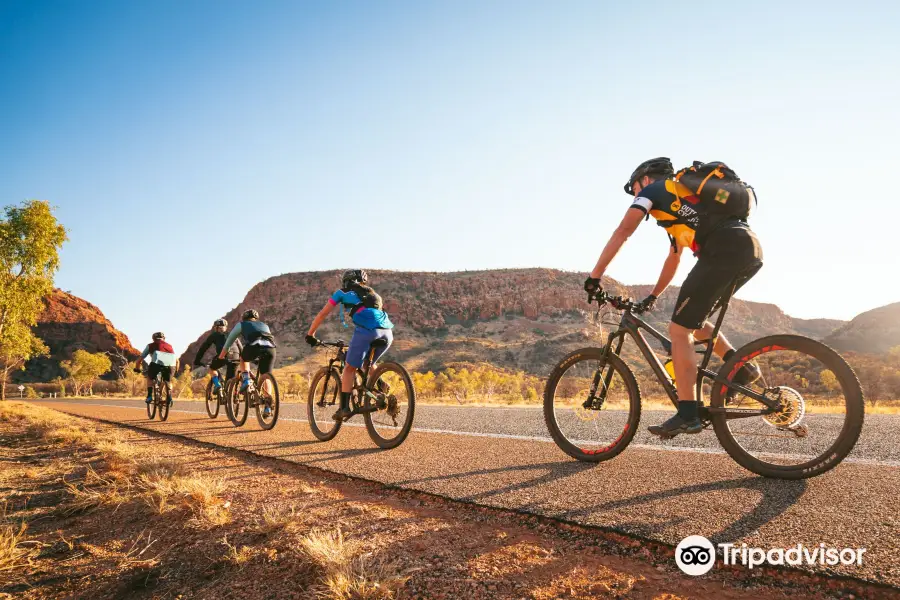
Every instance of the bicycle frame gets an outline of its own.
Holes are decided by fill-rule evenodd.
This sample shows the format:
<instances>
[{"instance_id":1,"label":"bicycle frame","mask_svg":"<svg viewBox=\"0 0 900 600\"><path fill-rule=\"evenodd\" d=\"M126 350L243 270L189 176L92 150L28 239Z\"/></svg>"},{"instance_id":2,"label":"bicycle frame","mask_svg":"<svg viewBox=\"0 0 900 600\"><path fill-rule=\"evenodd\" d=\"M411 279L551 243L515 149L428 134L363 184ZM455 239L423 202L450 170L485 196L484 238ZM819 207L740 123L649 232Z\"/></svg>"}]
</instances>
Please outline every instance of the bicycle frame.
<instances>
[{"instance_id":1,"label":"bicycle frame","mask_svg":"<svg viewBox=\"0 0 900 600\"><path fill-rule=\"evenodd\" d=\"M368 355L362 366L358 371L362 379L362 385L354 385L354 389L365 394L366 399L371 398L377 402L377 396L368 389L366 384L374 355L375 348L370 348ZM329 371L336 370L341 376L346 366L346 346L339 345L337 353L335 357L329 359L327 367ZM376 405L364 407L352 407L352 412L354 415L378 410L377 403ZM320 402L325 402L325 393L328 387L323 385ZM334 367L337 363L341 364L339 368Z\"/></svg>"},{"instance_id":2,"label":"bicycle frame","mask_svg":"<svg viewBox=\"0 0 900 600\"><path fill-rule=\"evenodd\" d=\"M769 414L778 410L780 406L779 402L768 398L748 388L730 381L707 368L711 359L726 312L735 289L734 283L722 300L720 311L710 338L701 342L707 344L702 360L698 367L696 386L696 398L702 407L703 403L702 387L705 378L764 404L768 409L748 409L717 407L704 407L708 414L725 414L727 419L754 417ZM630 309L625 309L618 329L610 334L606 344L603 349L604 357L611 352L619 356L627 335L633 339L659 382L665 390L671 402L677 407L678 399L676 389L655 352L650 347L647 339L641 331L644 330L659 341L667 352L671 353L671 340L633 313ZM604 378L602 392L598 396L599 377L605 365L601 365L592 381L591 393L585 407L595 398L599 399L601 407L613 375L611 370L606 373Z\"/></svg>"}]
</instances>

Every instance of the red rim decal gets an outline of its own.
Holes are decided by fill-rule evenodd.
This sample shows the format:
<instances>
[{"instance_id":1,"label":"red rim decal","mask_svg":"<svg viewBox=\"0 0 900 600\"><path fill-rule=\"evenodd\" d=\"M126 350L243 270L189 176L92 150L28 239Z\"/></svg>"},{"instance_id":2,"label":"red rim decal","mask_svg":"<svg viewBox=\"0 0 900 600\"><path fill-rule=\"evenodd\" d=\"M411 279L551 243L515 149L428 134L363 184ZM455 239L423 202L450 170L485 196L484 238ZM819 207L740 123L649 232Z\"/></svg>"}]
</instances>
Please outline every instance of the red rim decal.
<instances>
[{"instance_id":1,"label":"red rim decal","mask_svg":"<svg viewBox=\"0 0 900 600\"><path fill-rule=\"evenodd\" d=\"M613 447L617 445L621 439L625 436L629 429L629 424L626 425L619 437L606 447L595 450L586 450L582 449L583 453L590 455L594 455L604 453L610 451Z\"/></svg>"}]
</instances>

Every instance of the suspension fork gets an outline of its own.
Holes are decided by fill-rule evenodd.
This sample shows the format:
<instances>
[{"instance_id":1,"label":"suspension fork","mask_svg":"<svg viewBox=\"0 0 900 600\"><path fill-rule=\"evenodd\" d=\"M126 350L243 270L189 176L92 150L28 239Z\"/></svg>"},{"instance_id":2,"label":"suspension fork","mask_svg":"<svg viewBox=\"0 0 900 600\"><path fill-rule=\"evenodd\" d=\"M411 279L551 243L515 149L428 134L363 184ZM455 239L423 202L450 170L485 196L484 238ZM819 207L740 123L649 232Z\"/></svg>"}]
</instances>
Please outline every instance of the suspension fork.
<instances>
[{"instance_id":1,"label":"suspension fork","mask_svg":"<svg viewBox=\"0 0 900 600\"><path fill-rule=\"evenodd\" d=\"M585 403L584 408L594 408L595 400L600 400L595 409L600 409L605 401L613 375L613 371L609 370L603 373L606 363L607 358L611 352L619 356L625 340L624 334L618 334L611 334L604 350L603 357L594 376L592 383L589 397ZM603 374L603 385L598 396L597 393L600 381L601 373ZM612 351L613 344L615 344L615 350Z\"/></svg>"}]
</instances>

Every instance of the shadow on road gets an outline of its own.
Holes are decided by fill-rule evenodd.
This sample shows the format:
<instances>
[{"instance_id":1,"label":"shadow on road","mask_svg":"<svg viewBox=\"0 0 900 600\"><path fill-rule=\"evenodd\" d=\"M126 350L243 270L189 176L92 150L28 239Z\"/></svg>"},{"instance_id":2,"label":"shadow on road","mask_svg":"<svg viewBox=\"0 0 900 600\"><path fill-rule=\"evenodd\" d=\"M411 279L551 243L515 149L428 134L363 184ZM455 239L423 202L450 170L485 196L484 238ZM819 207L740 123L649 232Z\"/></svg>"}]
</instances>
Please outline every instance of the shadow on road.
<instances>
[{"instance_id":1,"label":"shadow on road","mask_svg":"<svg viewBox=\"0 0 900 600\"><path fill-rule=\"evenodd\" d=\"M714 543L729 542L746 537L782 514L797 503L807 489L806 480L791 481L768 479L754 476L728 480L694 484L621 499L563 512L557 516L565 520L582 521L591 514L619 509L625 509L662 500L670 500L679 496L723 491L756 493L761 496L754 509L744 514L720 531L706 536ZM655 535L679 521L692 520L702 521L704 512L712 510L701 502L696 505L696 516L686 516L655 524L645 522L635 523L620 523L617 528L647 536Z\"/></svg>"},{"instance_id":2,"label":"shadow on road","mask_svg":"<svg viewBox=\"0 0 900 600\"><path fill-rule=\"evenodd\" d=\"M460 500L474 502L516 491L542 486L556 481L595 468L595 464L563 460L529 465L508 465L500 467L487 469L481 469L445 475L439 475L396 482L393 485L412 487L423 484L443 481L462 480L472 477L491 475L511 474L524 472L529 474L526 479L480 492L459 497ZM531 508L535 502L523 504L522 508Z\"/></svg>"}]
</instances>

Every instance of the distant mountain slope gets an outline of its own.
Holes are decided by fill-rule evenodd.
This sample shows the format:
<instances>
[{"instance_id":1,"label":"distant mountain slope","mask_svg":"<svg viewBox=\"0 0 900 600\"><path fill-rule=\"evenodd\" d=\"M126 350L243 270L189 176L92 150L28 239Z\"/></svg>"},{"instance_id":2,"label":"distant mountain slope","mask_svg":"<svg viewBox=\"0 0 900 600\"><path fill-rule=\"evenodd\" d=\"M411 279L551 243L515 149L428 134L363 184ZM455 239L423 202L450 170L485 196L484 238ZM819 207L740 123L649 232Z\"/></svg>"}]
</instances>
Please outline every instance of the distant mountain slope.
<instances>
[{"instance_id":1,"label":"distant mountain slope","mask_svg":"<svg viewBox=\"0 0 900 600\"><path fill-rule=\"evenodd\" d=\"M900 346L900 301L861 313L826 337L825 342L839 350L869 353L883 353L895 346Z\"/></svg>"},{"instance_id":2,"label":"distant mountain slope","mask_svg":"<svg viewBox=\"0 0 900 600\"><path fill-rule=\"evenodd\" d=\"M140 354L131 344L127 336L118 330L113 325L96 306L80 298L55 288L45 300L45 307L34 330L36 335L41 338L51 351L49 357L40 357L28 362L24 371L16 372L12 379L17 382L28 382L49 381L56 377L65 375L59 365L59 361L71 358L73 352L79 348L92 352L103 352L117 350L130 358L135 358Z\"/></svg>"},{"instance_id":3,"label":"distant mountain slope","mask_svg":"<svg viewBox=\"0 0 900 600\"><path fill-rule=\"evenodd\" d=\"M543 375L566 353L577 348L598 343L609 326L595 323L595 305L588 305L582 287L584 274L537 268L446 273L371 271L371 284L385 298L385 307L396 326L396 341L390 355L413 369L441 369L451 364L486 362ZM300 361L310 368L322 359L303 342L309 323L339 284L340 271L283 274L254 285L242 302L225 317L233 324L246 308L256 308L275 332L278 342L279 367ZM821 338L826 330L842 325L842 321L793 319L774 305L734 300L724 330L739 344L770 333L796 333ZM671 288L647 319L660 328L665 328L679 289ZM353 330L341 328L336 315L319 331L319 337L348 339ZM608 278L603 287L639 298L649 292L649 286L627 286ZM206 331L182 354L182 364L191 362ZM221 315L209 315L210 322Z\"/></svg>"}]
</instances>

